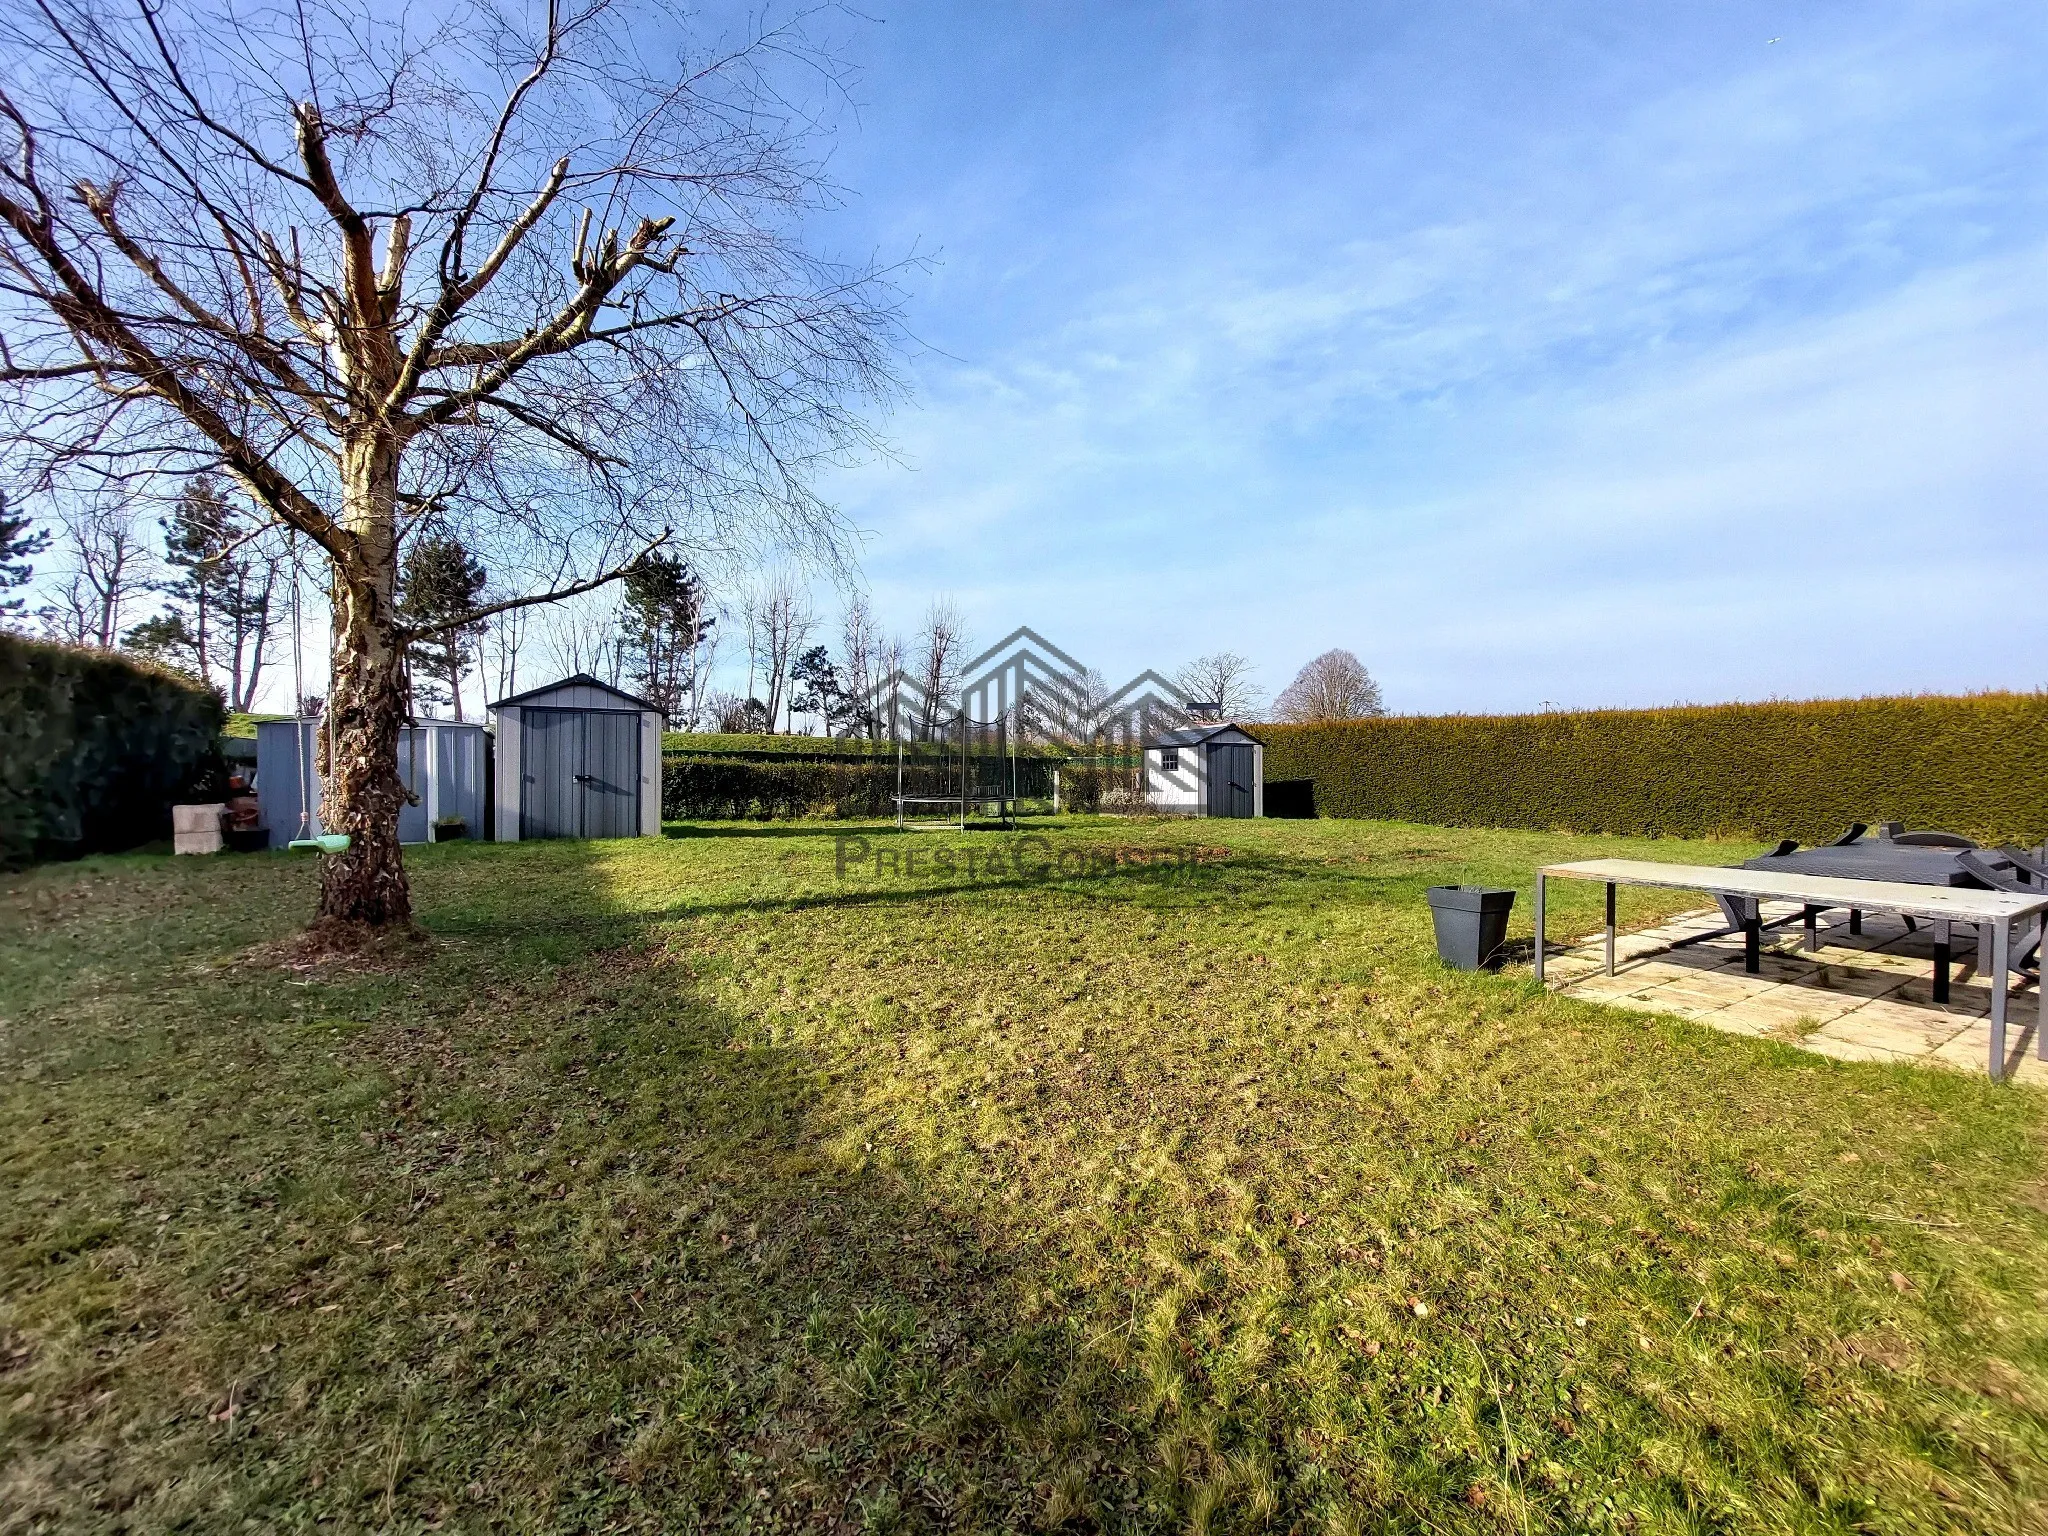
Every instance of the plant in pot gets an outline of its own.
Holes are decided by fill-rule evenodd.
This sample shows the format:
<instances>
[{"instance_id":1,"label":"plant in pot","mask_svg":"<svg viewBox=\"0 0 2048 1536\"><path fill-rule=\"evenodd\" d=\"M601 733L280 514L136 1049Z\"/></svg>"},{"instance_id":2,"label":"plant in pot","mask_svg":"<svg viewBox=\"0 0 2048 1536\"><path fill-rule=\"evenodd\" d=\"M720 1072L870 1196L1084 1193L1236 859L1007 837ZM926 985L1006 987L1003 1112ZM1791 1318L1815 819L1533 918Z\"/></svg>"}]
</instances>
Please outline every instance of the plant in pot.
<instances>
[{"instance_id":1,"label":"plant in pot","mask_svg":"<svg viewBox=\"0 0 2048 1536\"><path fill-rule=\"evenodd\" d=\"M450 815L441 817L433 826L434 842L461 840L467 837L467 823L463 817Z\"/></svg>"}]
</instances>

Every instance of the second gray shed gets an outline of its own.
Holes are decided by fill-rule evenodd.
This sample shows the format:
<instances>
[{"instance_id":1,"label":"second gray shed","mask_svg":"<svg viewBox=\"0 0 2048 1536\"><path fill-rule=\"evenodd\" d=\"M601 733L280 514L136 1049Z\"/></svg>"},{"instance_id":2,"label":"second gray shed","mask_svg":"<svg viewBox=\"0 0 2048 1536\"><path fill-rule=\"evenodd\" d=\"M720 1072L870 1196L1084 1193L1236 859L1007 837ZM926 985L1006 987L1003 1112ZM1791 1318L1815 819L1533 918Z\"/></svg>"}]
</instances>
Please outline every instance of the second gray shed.
<instances>
[{"instance_id":1,"label":"second gray shed","mask_svg":"<svg viewBox=\"0 0 2048 1536\"><path fill-rule=\"evenodd\" d=\"M498 841L549 838L605 838L661 835L661 711L653 704L585 674L578 674L501 700L488 707L497 717L495 828Z\"/></svg>"},{"instance_id":2,"label":"second gray shed","mask_svg":"<svg viewBox=\"0 0 2048 1536\"><path fill-rule=\"evenodd\" d=\"M402 845L433 841L435 826L461 820L465 839L486 837L488 744L481 724L425 719L400 728L396 764L400 781L420 803L401 805L397 835ZM320 759L323 748L319 721L313 719L260 721L257 726L255 788L271 848L281 848L301 834L301 795L311 794L306 836L328 831L321 819Z\"/></svg>"}]
</instances>

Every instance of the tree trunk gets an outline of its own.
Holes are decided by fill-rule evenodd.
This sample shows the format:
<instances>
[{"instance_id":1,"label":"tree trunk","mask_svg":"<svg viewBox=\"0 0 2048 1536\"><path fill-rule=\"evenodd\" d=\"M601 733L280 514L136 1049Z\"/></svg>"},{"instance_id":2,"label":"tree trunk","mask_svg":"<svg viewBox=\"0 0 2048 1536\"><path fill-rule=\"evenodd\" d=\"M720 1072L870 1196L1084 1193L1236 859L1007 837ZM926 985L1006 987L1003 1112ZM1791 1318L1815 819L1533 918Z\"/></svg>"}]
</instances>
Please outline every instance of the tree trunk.
<instances>
[{"instance_id":1,"label":"tree trunk","mask_svg":"<svg viewBox=\"0 0 2048 1536\"><path fill-rule=\"evenodd\" d=\"M348 557L334 560L332 677L325 717L327 752L323 766L324 824L351 839L347 852L324 857L319 919L382 928L410 926L412 917L408 884L398 841L398 816L406 797L398 772L398 734L405 707L402 650L395 638L397 453L387 438L350 446L344 453L344 525L355 543Z\"/></svg>"}]
</instances>

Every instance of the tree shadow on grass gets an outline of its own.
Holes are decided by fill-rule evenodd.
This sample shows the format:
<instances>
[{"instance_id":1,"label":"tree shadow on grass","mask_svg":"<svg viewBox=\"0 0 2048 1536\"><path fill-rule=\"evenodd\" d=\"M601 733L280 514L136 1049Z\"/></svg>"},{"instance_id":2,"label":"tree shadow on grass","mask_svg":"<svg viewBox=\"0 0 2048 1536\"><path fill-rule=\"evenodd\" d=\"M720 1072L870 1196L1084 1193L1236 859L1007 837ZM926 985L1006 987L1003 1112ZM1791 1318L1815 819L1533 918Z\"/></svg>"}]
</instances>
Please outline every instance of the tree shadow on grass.
<instances>
[{"instance_id":1,"label":"tree shadow on grass","mask_svg":"<svg viewBox=\"0 0 2048 1536\"><path fill-rule=\"evenodd\" d=\"M36 1201L46 1221L96 1219L94 1246L118 1261L76 1295L86 1342L36 1380L39 1407L0 1466L17 1518L84 1525L111 1500L139 1525L605 1528L1018 1529L1087 1509L1094 1482L1126 1493L1146 1486L1135 1464L1108 1471L1129 1437L1128 1382L1079 1336L1045 1279L1050 1259L990 1211L959 1206L927 1182L929 1149L889 1145L848 1085L848 1067L718 1009L677 962L650 945L596 948L608 896L600 869L586 864L580 891L556 869L553 899L597 912L588 941L540 961L511 935L447 945L404 976L241 974L237 1007L173 984L158 998L180 1043L127 1070L43 1085L59 1118L47 1176L61 1181L107 1144L141 1169L146 1209L133 1210L121 1185ZM39 1312L53 1323L74 1303L39 1275Z\"/></svg>"}]
</instances>

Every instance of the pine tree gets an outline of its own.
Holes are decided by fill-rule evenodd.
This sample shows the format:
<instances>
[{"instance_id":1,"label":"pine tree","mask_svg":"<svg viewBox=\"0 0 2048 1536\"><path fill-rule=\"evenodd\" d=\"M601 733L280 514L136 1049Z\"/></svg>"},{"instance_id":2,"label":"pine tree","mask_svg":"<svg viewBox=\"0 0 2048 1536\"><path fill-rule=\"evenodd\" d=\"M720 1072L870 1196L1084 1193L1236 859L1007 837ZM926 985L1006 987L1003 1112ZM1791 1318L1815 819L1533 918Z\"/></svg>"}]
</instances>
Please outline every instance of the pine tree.
<instances>
[{"instance_id":1,"label":"pine tree","mask_svg":"<svg viewBox=\"0 0 2048 1536\"><path fill-rule=\"evenodd\" d=\"M0 493L0 621L23 617L27 601L21 597L8 598L3 594L27 585L32 575L31 559L47 549L50 541L49 532L36 530L28 516L11 513L4 493Z\"/></svg>"},{"instance_id":2,"label":"pine tree","mask_svg":"<svg viewBox=\"0 0 2048 1536\"><path fill-rule=\"evenodd\" d=\"M483 630L482 624L456 622L479 606L489 577L483 565L454 537L429 535L414 542L403 563L397 612L401 624L413 628L431 628L435 632L407 642L407 658L415 695L431 704L441 701L444 686L457 720L463 719L460 679L474 660L474 640ZM419 681L422 674L432 682L424 688Z\"/></svg>"},{"instance_id":3,"label":"pine tree","mask_svg":"<svg viewBox=\"0 0 2048 1536\"><path fill-rule=\"evenodd\" d=\"M201 474L188 482L170 517L162 522L166 563L176 575L160 588L182 625L198 675L211 682L220 674L231 709L246 710L254 705L276 615L274 608L278 575L278 558L245 541L244 512L230 501L215 478Z\"/></svg>"},{"instance_id":4,"label":"pine tree","mask_svg":"<svg viewBox=\"0 0 2048 1536\"><path fill-rule=\"evenodd\" d=\"M696 712L698 650L716 622L706 615L705 586L683 559L656 552L644 557L623 577L620 644L631 677L647 699L657 705L671 722L688 723Z\"/></svg>"}]
</instances>

